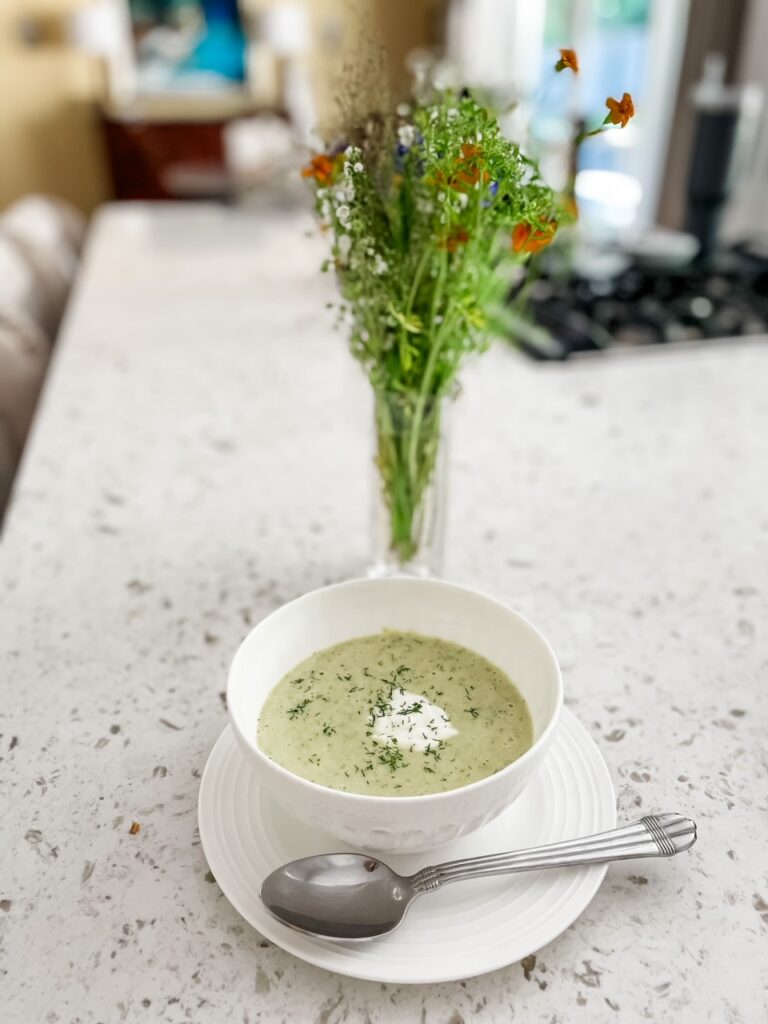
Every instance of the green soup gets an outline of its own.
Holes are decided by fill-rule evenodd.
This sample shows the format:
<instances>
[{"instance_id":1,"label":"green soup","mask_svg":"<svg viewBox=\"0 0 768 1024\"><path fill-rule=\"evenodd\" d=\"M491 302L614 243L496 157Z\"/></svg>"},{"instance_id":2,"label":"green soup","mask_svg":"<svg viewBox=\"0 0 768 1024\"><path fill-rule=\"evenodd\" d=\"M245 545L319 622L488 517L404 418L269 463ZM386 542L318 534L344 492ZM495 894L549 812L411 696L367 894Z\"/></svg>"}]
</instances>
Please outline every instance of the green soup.
<instances>
[{"instance_id":1,"label":"green soup","mask_svg":"<svg viewBox=\"0 0 768 1024\"><path fill-rule=\"evenodd\" d=\"M412 796L452 790L494 774L521 756L534 742L529 708L513 683L500 669L481 656L457 644L432 637L386 630L379 634L352 639L315 653L282 678L269 694L260 714L257 745L275 762L310 781L339 790L379 796Z\"/></svg>"}]
</instances>

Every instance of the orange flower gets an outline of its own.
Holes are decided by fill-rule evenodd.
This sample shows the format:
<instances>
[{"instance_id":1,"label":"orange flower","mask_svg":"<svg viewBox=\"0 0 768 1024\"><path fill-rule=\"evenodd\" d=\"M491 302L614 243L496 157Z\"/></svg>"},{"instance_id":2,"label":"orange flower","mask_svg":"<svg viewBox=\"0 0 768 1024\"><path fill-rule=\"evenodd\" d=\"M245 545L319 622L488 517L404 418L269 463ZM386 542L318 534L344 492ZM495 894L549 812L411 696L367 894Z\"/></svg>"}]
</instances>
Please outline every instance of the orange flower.
<instances>
[{"instance_id":1,"label":"orange flower","mask_svg":"<svg viewBox=\"0 0 768 1024\"><path fill-rule=\"evenodd\" d=\"M534 253L548 245L553 239L557 229L557 222L550 221L542 227L536 227L530 223L522 222L514 228L512 236L512 249L518 253Z\"/></svg>"},{"instance_id":2,"label":"orange flower","mask_svg":"<svg viewBox=\"0 0 768 1024\"><path fill-rule=\"evenodd\" d=\"M451 183L451 187L460 191L464 191L464 187L473 187L480 181L487 183L490 179L490 174L486 171L482 171L476 167L472 167L458 171Z\"/></svg>"},{"instance_id":3,"label":"orange flower","mask_svg":"<svg viewBox=\"0 0 768 1024\"><path fill-rule=\"evenodd\" d=\"M631 95L625 91L620 102L610 97L606 98L606 103L609 113L606 117L604 123L610 123L621 126L623 129L635 113L634 107Z\"/></svg>"},{"instance_id":4,"label":"orange flower","mask_svg":"<svg viewBox=\"0 0 768 1024\"><path fill-rule=\"evenodd\" d=\"M455 159L456 171L448 176L439 169L432 178L427 179L430 184L453 189L464 193L481 182L486 185L491 179L491 175L483 166L483 152L481 147L470 143L463 143L461 147L461 156Z\"/></svg>"},{"instance_id":5,"label":"orange flower","mask_svg":"<svg viewBox=\"0 0 768 1024\"><path fill-rule=\"evenodd\" d=\"M577 55L575 49L564 48L560 48L560 57L555 66L555 72L561 72L567 68L571 69L576 75L579 71L579 64Z\"/></svg>"},{"instance_id":6,"label":"orange flower","mask_svg":"<svg viewBox=\"0 0 768 1024\"><path fill-rule=\"evenodd\" d=\"M462 191L469 187L473 187L479 182L486 183L491 179L488 171L483 169L483 152L481 147L473 144L466 143L461 146L462 156L455 160L458 170L448 183L454 189Z\"/></svg>"},{"instance_id":7,"label":"orange flower","mask_svg":"<svg viewBox=\"0 0 768 1024\"><path fill-rule=\"evenodd\" d=\"M491 177L490 173L483 168L483 152L481 147L470 143L463 143L461 147L461 156L455 159L456 171L447 177L442 171L438 170L433 178L428 179L429 183L434 185L451 188L457 191L466 192L470 187L474 187L478 182L487 183Z\"/></svg>"},{"instance_id":8,"label":"orange flower","mask_svg":"<svg viewBox=\"0 0 768 1024\"><path fill-rule=\"evenodd\" d=\"M330 157L324 154L319 154L312 157L309 165L303 168L301 173L304 178L314 178L319 185L326 187L332 183L334 167L334 160Z\"/></svg>"},{"instance_id":9,"label":"orange flower","mask_svg":"<svg viewBox=\"0 0 768 1024\"><path fill-rule=\"evenodd\" d=\"M465 229L459 228L447 236L442 245L448 252L453 253L457 250L460 245L466 244L469 240L469 234Z\"/></svg>"}]
</instances>

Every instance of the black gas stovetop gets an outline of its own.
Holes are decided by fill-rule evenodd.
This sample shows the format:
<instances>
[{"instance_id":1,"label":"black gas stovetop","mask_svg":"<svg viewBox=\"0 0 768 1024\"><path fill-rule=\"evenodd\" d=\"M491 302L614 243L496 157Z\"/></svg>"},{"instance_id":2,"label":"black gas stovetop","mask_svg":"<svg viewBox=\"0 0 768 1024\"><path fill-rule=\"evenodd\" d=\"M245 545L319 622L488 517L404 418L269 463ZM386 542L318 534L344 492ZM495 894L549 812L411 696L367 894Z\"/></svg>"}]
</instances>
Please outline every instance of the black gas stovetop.
<instances>
[{"instance_id":1,"label":"black gas stovetop","mask_svg":"<svg viewBox=\"0 0 768 1024\"><path fill-rule=\"evenodd\" d=\"M694 263L672 269L637 262L626 264L611 276L590 277L543 262L531 270L536 278L523 283L510 294L510 313L519 307L512 330L519 346L533 358L563 360L573 355L604 350L768 333L768 256L742 245L717 252L705 265Z\"/></svg>"}]
</instances>

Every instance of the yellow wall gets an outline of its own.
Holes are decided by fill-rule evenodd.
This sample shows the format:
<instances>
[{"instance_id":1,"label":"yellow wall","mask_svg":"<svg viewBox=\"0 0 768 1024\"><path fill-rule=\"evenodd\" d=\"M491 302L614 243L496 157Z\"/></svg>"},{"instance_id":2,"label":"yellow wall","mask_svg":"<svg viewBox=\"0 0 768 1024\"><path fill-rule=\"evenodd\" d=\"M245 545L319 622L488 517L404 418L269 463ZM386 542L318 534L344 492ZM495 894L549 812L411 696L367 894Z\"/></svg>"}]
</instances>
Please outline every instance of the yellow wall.
<instances>
[{"instance_id":1,"label":"yellow wall","mask_svg":"<svg viewBox=\"0 0 768 1024\"><path fill-rule=\"evenodd\" d=\"M108 196L108 183L95 104L99 89L99 72L91 59L76 52L63 39L60 31L61 17L76 6L79 0L0 0L0 208L28 192L45 191L67 199L87 212ZM36 46L25 45L19 37L21 20L39 17L48 28L47 38Z\"/></svg>"},{"instance_id":2,"label":"yellow wall","mask_svg":"<svg viewBox=\"0 0 768 1024\"><path fill-rule=\"evenodd\" d=\"M333 122L336 106L336 97L344 63L348 63L357 68L365 67L379 46L384 48L386 63L385 74L395 95L407 93L409 78L405 68L405 57L413 48L431 43L440 11L447 7L447 0L302 0L310 13L311 26L315 49L309 61L316 97L321 129ZM240 0L241 5L249 12L258 12L263 8L279 6L282 0ZM375 81L371 89L371 101L381 103L384 98Z\"/></svg>"}]
</instances>

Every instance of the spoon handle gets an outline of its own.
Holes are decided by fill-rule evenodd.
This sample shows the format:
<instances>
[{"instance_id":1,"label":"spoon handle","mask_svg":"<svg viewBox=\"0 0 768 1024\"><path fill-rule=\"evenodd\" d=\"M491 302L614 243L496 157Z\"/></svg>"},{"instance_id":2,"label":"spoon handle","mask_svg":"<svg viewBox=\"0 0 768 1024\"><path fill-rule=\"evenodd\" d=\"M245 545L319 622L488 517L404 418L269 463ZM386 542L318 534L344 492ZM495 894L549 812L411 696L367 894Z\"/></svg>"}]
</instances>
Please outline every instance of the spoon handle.
<instances>
[{"instance_id":1,"label":"spoon handle","mask_svg":"<svg viewBox=\"0 0 768 1024\"><path fill-rule=\"evenodd\" d=\"M697 841L696 824L691 820L674 812L644 817L626 826L590 836L524 850L452 861L424 868L410 877L410 883L418 893L434 890L444 884L475 877L551 868L586 865L633 858L652 857L670 857L688 849Z\"/></svg>"}]
</instances>

